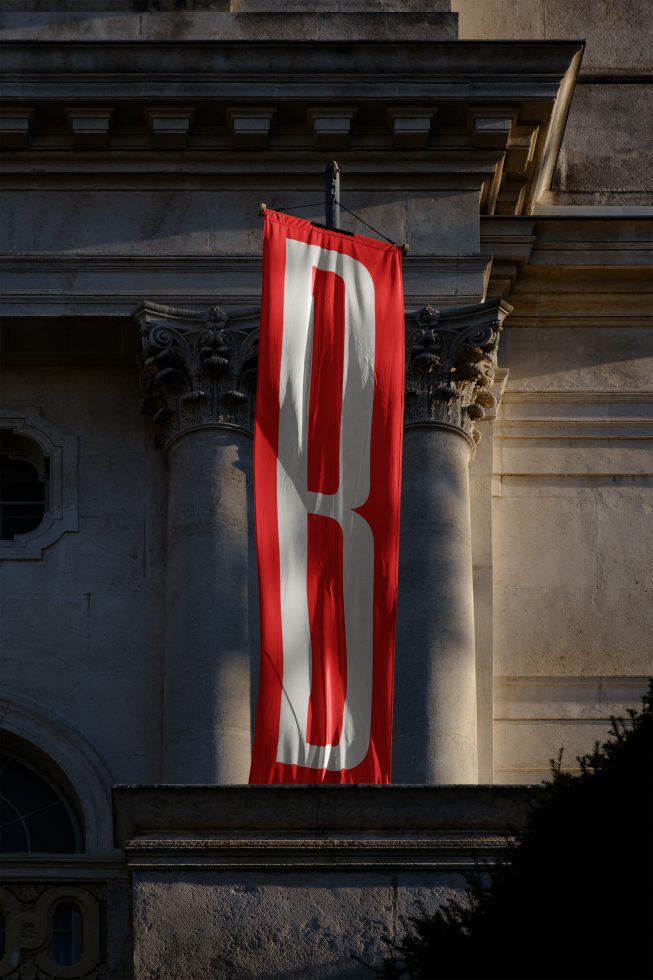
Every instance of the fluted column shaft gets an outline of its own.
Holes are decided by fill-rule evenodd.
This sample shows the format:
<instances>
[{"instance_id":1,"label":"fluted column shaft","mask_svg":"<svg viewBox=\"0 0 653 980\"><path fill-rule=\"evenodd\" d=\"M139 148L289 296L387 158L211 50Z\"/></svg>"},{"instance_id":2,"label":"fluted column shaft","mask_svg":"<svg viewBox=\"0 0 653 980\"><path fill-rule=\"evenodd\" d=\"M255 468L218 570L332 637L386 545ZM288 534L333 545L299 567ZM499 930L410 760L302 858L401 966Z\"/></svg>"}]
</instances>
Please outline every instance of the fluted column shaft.
<instances>
[{"instance_id":1,"label":"fluted column shaft","mask_svg":"<svg viewBox=\"0 0 653 980\"><path fill-rule=\"evenodd\" d=\"M477 714L469 476L468 470L478 436L473 425L495 404L491 389L501 324L509 308L495 302L440 312L428 307L408 319L406 382L406 426L404 446L393 744L393 781L403 783L440 784L478 782Z\"/></svg>"},{"instance_id":2,"label":"fluted column shaft","mask_svg":"<svg viewBox=\"0 0 653 980\"><path fill-rule=\"evenodd\" d=\"M248 777L251 743L251 658L249 633L250 529L252 462L251 426L256 358L257 330L230 323L220 309L201 315L151 306L140 315L145 361L143 381L146 392L144 407L155 415L169 470L163 740L163 780L174 783L244 783Z\"/></svg>"}]
</instances>

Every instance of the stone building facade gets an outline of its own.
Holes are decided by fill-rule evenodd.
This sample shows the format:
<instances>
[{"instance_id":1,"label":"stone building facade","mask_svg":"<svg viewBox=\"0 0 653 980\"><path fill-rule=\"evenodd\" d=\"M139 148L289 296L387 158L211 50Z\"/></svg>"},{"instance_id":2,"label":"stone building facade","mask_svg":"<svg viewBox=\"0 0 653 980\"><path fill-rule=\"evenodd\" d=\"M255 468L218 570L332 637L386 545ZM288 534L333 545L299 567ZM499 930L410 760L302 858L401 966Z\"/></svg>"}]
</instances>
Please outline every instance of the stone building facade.
<instances>
[{"instance_id":1,"label":"stone building facade","mask_svg":"<svg viewBox=\"0 0 653 980\"><path fill-rule=\"evenodd\" d=\"M0 14L3 154L1 516L4 885L0 897L0 977L365 977L357 957L374 964L416 898L435 904L463 882L475 855L490 859L509 828L518 830L551 758L564 745L563 767L605 735L611 715L637 705L651 671L653 515L653 347L651 285L651 14L642 0L128 0L4 0ZM389 238L411 246L404 264L407 339L406 414L392 787L246 787L258 667L258 600L252 529L251 425L254 409L261 264L260 202L321 222L324 163L340 161L342 203ZM343 228L363 228L343 212Z\"/></svg>"}]
</instances>

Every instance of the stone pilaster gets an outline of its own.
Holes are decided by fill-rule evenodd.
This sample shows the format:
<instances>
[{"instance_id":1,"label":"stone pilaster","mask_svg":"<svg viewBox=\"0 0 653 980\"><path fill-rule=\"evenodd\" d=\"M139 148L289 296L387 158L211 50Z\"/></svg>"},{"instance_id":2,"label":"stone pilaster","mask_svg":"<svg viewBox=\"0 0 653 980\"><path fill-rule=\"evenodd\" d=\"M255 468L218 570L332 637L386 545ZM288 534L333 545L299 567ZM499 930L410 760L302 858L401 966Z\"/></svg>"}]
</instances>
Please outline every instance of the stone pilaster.
<instances>
[{"instance_id":1,"label":"stone pilaster","mask_svg":"<svg viewBox=\"0 0 653 980\"><path fill-rule=\"evenodd\" d=\"M433 784L478 782L476 677L469 477L469 463L479 436L474 426L495 404L492 387L502 322L510 308L496 300L483 304L439 312L431 306L407 316L406 361L406 395L397 640L393 751L393 782Z\"/></svg>"},{"instance_id":2,"label":"stone pilaster","mask_svg":"<svg viewBox=\"0 0 653 980\"><path fill-rule=\"evenodd\" d=\"M258 337L258 311L231 317L216 307L203 314L149 304L138 313L143 345L143 409L153 415L169 467L167 536L166 637L164 676L163 780L174 783L246 783L250 758L252 689L249 623L255 580L252 539L252 430Z\"/></svg>"}]
</instances>

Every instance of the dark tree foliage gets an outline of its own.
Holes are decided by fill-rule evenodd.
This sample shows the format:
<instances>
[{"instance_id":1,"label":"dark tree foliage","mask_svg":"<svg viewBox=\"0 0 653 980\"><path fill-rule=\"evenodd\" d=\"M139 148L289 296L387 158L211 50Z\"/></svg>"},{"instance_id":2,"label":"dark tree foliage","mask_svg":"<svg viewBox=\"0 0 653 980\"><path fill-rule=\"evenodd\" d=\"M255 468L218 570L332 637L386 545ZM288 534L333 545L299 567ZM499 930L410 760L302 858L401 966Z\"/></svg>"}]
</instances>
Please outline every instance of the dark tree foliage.
<instances>
[{"instance_id":1,"label":"dark tree foliage","mask_svg":"<svg viewBox=\"0 0 653 980\"><path fill-rule=\"evenodd\" d=\"M561 772L562 751L553 765L548 797L531 811L527 831L492 875L491 888L483 890L478 880L468 891L468 907L452 901L431 916L422 914L409 920L405 937L393 945L393 955L384 966L385 977L448 978L566 978L650 978L652 974L651 932L652 918L652 776L653 772L651 708L652 681L641 712L630 712L629 722L613 718L610 739L579 760L581 773L575 776Z\"/></svg>"}]
</instances>

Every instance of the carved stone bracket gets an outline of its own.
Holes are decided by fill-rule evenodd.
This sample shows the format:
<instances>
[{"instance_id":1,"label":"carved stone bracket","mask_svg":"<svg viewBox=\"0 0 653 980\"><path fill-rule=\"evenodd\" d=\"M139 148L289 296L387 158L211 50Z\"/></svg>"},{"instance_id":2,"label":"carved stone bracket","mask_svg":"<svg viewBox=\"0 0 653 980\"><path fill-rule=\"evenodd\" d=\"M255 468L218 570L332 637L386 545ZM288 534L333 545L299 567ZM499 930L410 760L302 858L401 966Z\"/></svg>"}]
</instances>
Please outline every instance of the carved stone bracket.
<instances>
[{"instance_id":1,"label":"carved stone bracket","mask_svg":"<svg viewBox=\"0 0 653 980\"><path fill-rule=\"evenodd\" d=\"M481 439L474 425L497 405L492 391L498 347L503 321L512 308L501 300L492 300L482 304L439 311L431 305L407 315L405 427L433 425L455 429L474 445Z\"/></svg>"},{"instance_id":2,"label":"carved stone bracket","mask_svg":"<svg viewBox=\"0 0 653 980\"><path fill-rule=\"evenodd\" d=\"M141 383L144 393L142 411L152 415L159 428L159 442L164 446L174 437L189 429L213 425L252 432L258 348L258 309L228 315L217 306L203 313L148 303L137 312L142 342L142 362Z\"/></svg>"}]
</instances>

